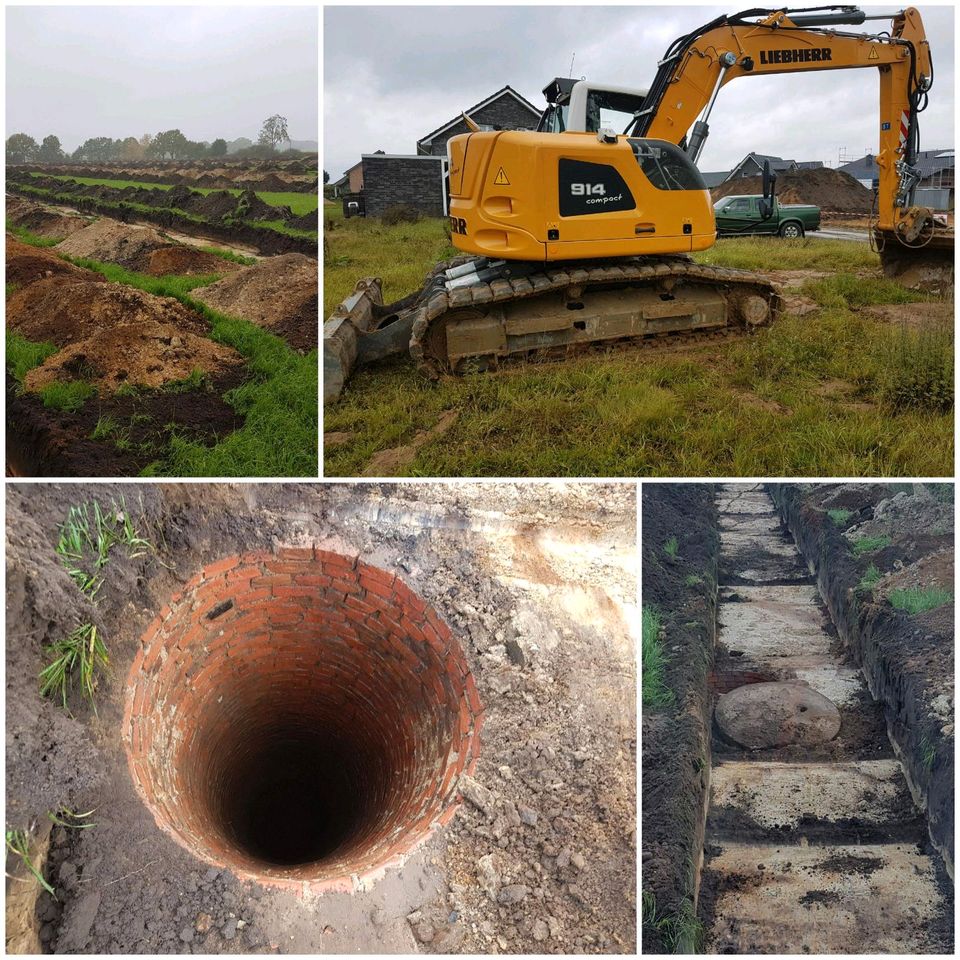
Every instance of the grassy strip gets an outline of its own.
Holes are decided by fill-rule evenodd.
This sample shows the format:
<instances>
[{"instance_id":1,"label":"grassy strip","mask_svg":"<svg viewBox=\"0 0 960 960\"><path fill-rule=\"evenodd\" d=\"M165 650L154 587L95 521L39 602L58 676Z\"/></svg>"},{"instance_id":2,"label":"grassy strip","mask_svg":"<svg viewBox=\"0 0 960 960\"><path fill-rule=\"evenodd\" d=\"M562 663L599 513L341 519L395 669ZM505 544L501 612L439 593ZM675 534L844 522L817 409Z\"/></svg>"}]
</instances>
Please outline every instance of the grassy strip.
<instances>
[{"instance_id":1,"label":"grassy strip","mask_svg":"<svg viewBox=\"0 0 960 960\"><path fill-rule=\"evenodd\" d=\"M660 706L672 703L674 699L673 692L666 686L664 678L664 659L660 634L662 620L659 614L651 608L643 607L642 614L642 706Z\"/></svg>"},{"instance_id":2,"label":"grassy strip","mask_svg":"<svg viewBox=\"0 0 960 960\"><path fill-rule=\"evenodd\" d=\"M684 897L675 913L671 914L659 912L654 895L644 890L642 896L642 924L657 930L667 952L679 954L695 954L702 951L705 933L702 923L697 916L689 897Z\"/></svg>"},{"instance_id":3,"label":"grassy strip","mask_svg":"<svg viewBox=\"0 0 960 960\"><path fill-rule=\"evenodd\" d=\"M266 203L272 206L288 206L297 217L317 210L319 199L317 194L294 192L262 191L255 190L256 195ZM120 189L132 186L147 189L172 190L174 185L119 179L94 178L66 175L50 175L40 171L30 173L35 177L46 177L62 181L70 181L85 185L100 185ZM223 188L205 188L182 184L193 191L205 195L216 192L223 192ZM240 188L230 188L225 191L239 197L244 191Z\"/></svg>"},{"instance_id":4,"label":"grassy strip","mask_svg":"<svg viewBox=\"0 0 960 960\"><path fill-rule=\"evenodd\" d=\"M318 468L317 450L318 430L318 367L316 350L303 357L291 349L282 339L247 321L226 316L191 298L187 292L207 278L152 277L93 260L73 261L108 278L157 295L173 297L188 308L202 315L211 325L211 338L237 350L246 360L253 378L224 395L224 400L245 417L244 425L210 448L172 435L167 458L144 469L145 476L228 476L295 477L315 476Z\"/></svg>"},{"instance_id":5,"label":"grassy strip","mask_svg":"<svg viewBox=\"0 0 960 960\"><path fill-rule=\"evenodd\" d=\"M258 262L256 258L237 254L232 251L212 246L201 246L200 250L228 261L246 266L252 265Z\"/></svg>"},{"instance_id":6,"label":"grassy strip","mask_svg":"<svg viewBox=\"0 0 960 960\"><path fill-rule=\"evenodd\" d=\"M155 277L129 270L116 264L107 263L88 258L76 258L63 254L62 258L79 267L100 273L109 281L134 287L150 294L170 297L181 300L193 289L209 285L221 279L220 274L182 276L178 275L170 275Z\"/></svg>"},{"instance_id":7,"label":"grassy strip","mask_svg":"<svg viewBox=\"0 0 960 960\"><path fill-rule=\"evenodd\" d=\"M65 238L60 238L42 237L33 233L25 228L17 226L11 223L10 219L6 217L6 231L14 236L20 241L36 247L44 248L55 246Z\"/></svg>"},{"instance_id":8,"label":"grassy strip","mask_svg":"<svg viewBox=\"0 0 960 960\"><path fill-rule=\"evenodd\" d=\"M891 605L896 609L904 611L912 615L921 613L944 605L953 601L953 594L948 590L936 587L926 588L914 588L893 589L888 595Z\"/></svg>"},{"instance_id":9,"label":"grassy strip","mask_svg":"<svg viewBox=\"0 0 960 960\"><path fill-rule=\"evenodd\" d=\"M120 201L116 202L95 198L86 198L66 193L60 193L45 189L17 183L16 188L17 192L35 196L46 201L79 208L83 201L93 199L97 207L119 214L131 212L143 214L148 220L153 214L168 213L180 217L200 226L216 227L221 224L174 207L155 207L130 201ZM302 238L318 240L318 230L305 230L288 227L283 220L269 221L239 220L236 225ZM230 221L223 221L228 226Z\"/></svg>"}]
</instances>

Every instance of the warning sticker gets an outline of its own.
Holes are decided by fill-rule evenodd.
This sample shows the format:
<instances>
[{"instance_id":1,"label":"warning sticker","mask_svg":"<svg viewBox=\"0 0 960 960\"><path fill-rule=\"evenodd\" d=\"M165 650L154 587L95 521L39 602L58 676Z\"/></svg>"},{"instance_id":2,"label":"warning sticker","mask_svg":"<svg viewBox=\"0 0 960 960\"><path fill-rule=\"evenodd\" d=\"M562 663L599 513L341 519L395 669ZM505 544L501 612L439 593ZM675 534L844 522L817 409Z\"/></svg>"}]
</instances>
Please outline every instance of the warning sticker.
<instances>
[{"instance_id":1,"label":"warning sticker","mask_svg":"<svg viewBox=\"0 0 960 960\"><path fill-rule=\"evenodd\" d=\"M868 58L869 60L879 59L878 53L875 48L871 48Z\"/></svg>"},{"instance_id":2,"label":"warning sticker","mask_svg":"<svg viewBox=\"0 0 960 960\"><path fill-rule=\"evenodd\" d=\"M510 182L503 168L502 165L499 169L494 182L495 185L510 185Z\"/></svg>"}]
</instances>

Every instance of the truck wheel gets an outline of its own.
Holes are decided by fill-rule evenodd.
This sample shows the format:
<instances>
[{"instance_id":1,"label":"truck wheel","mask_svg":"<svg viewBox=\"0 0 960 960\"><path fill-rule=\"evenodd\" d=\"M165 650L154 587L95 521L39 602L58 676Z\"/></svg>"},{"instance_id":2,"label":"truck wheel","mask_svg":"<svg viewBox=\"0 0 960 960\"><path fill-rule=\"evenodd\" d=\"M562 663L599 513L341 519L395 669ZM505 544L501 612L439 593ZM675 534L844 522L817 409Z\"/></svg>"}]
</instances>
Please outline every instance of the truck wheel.
<instances>
[{"instance_id":1,"label":"truck wheel","mask_svg":"<svg viewBox=\"0 0 960 960\"><path fill-rule=\"evenodd\" d=\"M787 222L780 227L779 233L782 238L802 238L804 234L801 224L794 222Z\"/></svg>"}]
</instances>

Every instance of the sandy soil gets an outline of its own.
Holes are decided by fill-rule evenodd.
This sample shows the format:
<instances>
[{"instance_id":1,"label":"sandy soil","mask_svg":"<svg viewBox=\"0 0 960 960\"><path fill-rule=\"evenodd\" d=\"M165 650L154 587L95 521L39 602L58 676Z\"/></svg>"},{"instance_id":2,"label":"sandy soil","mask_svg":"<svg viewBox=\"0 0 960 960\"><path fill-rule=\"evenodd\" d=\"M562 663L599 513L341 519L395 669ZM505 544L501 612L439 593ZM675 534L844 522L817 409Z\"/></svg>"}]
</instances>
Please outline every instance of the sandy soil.
<instances>
[{"instance_id":1,"label":"sandy soil","mask_svg":"<svg viewBox=\"0 0 960 960\"><path fill-rule=\"evenodd\" d=\"M97 810L94 830L53 832L46 872L57 885L59 903L44 894L37 902L40 941L58 952L368 953L373 952L635 952L635 653L628 625L635 617L634 489L627 485L508 485L170 485L11 485L7 503L7 819L24 824L61 805ZM119 737L124 680L146 626L170 595L204 564L240 550L308 543L360 554L369 562L394 570L441 613L463 645L487 712L477 782L487 790L484 810L465 801L450 825L368 891L310 899L240 881L199 861L160 832L133 789ZM160 548L138 559L115 554L95 606L78 593L53 554L58 528L70 505L96 496L103 502L123 494L140 530ZM72 717L36 694L43 646L78 621L101 624L112 656L112 671L97 691L98 717L81 704Z\"/></svg>"}]
</instances>

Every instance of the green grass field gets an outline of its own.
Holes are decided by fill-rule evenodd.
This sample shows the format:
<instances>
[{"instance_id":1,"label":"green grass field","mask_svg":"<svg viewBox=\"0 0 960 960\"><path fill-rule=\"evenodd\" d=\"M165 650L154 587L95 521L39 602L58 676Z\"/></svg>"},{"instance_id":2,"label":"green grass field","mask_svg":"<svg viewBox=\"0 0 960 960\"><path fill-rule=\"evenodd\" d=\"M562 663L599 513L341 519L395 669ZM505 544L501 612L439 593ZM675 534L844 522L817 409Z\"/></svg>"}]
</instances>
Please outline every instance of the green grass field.
<instances>
[{"instance_id":1,"label":"green grass field","mask_svg":"<svg viewBox=\"0 0 960 960\"><path fill-rule=\"evenodd\" d=\"M266 203L275 206L288 206L295 215L302 215L318 210L318 194L286 192L256 191L258 197ZM173 190L173 185L118 179L93 178L67 175L48 175L41 172L34 172L32 176L46 176L63 181L73 181L86 185L99 185L121 189L131 186L150 189ZM190 189L205 195L219 191L215 188L191 187ZM227 192L237 196L243 192L239 189L232 189Z\"/></svg>"},{"instance_id":2,"label":"green grass field","mask_svg":"<svg viewBox=\"0 0 960 960\"><path fill-rule=\"evenodd\" d=\"M804 317L785 315L777 324L740 341L671 351L612 349L560 363L513 364L496 374L478 374L429 382L406 357L357 370L341 398L325 409L325 432L340 435L324 449L326 476L359 476L377 452L409 444L450 410L458 413L450 430L422 445L401 474L417 476L948 476L953 470L953 334L949 322L917 327L869 314L864 305L907 304L921 298L880 276L878 257L864 244L810 239L794 241L759 238L722 240L697 259L717 265L773 270L833 271L833 276L809 279L799 292L818 307ZM337 206L325 206L324 309L327 316L363 276L381 276L387 301L415 290L434 263L453 254L442 220L387 226L360 218L344 221Z\"/></svg>"}]
</instances>

